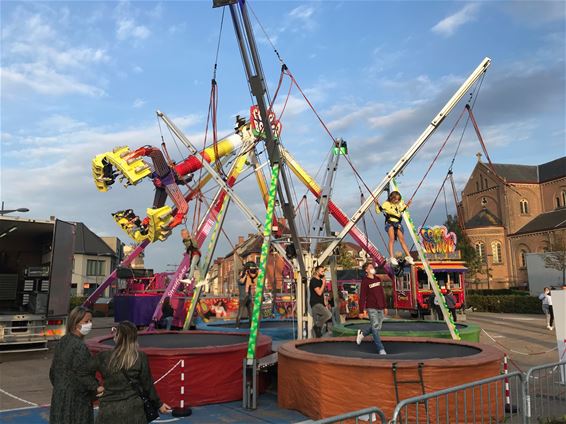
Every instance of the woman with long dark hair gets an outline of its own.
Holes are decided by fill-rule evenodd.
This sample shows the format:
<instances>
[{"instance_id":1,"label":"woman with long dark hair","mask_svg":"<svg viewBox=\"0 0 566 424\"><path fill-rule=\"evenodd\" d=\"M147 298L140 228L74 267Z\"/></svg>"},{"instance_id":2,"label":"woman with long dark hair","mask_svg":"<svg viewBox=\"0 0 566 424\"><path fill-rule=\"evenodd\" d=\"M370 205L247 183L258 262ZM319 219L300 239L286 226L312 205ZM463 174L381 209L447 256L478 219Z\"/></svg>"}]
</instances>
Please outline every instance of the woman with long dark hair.
<instances>
[{"instance_id":1,"label":"woman with long dark hair","mask_svg":"<svg viewBox=\"0 0 566 424\"><path fill-rule=\"evenodd\" d=\"M144 352L139 351L137 340L137 327L129 321L124 321L113 329L115 347L111 350L102 352L96 358L98 368L104 380L104 393L100 400L99 412L96 420L96 424L147 424L143 403L140 396L141 391L158 408L160 413L167 413L172 409L160 400L155 390L147 358Z\"/></svg>"},{"instance_id":2,"label":"woman with long dark hair","mask_svg":"<svg viewBox=\"0 0 566 424\"><path fill-rule=\"evenodd\" d=\"M54 424L92 424L94 420L92 401L104 391L95 377L96 368L94 360L83 341L84 337L92 330L92 313L87 309L81 306L77 306L70 312L67 322L66 335L61 338L54 349L54 355L49 375L53 388L49 423Z\"/></svg>"}]
</instances>

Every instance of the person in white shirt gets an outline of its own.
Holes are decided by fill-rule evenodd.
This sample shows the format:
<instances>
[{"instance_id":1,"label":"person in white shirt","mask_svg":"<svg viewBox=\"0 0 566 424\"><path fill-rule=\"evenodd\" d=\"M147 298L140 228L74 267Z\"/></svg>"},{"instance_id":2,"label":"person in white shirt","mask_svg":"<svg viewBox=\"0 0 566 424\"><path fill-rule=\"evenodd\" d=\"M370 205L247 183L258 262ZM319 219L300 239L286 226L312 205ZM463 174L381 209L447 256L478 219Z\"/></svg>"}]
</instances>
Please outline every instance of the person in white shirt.
<instances>
[{"instance_id":1,"label":"person in white shirt","mask_svg":"<svg viewBox=\"0 0 566 424\"><path fill-rule=\"evenodd\" d=\"M547 323L547 329L553 330L554 318L552 302L551 292L549 287L545 287L543 293L539 294L539 298L542 302L542 309L545 314Z\"/></svg>"}]
</instances>

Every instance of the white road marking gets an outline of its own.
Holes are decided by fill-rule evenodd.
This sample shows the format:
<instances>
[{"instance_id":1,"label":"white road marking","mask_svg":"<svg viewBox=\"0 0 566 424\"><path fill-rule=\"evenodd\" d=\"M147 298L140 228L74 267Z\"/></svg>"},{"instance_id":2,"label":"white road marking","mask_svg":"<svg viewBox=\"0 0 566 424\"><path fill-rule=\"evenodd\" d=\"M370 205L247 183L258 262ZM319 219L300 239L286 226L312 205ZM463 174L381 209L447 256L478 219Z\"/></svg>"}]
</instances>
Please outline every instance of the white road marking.
<instances>
[{"instance_id":1,"label":"white road marking","mask_svg":"<svg viewBox=\"0 0 566 424\"><path fill-rule=\"evenodd\" d=\"M28 401L12 394L2 389L0 389L0 393L2 393L10 397L19 401L35 407L39 406L39 405L33 402Z\"/></svg>"}]
</instances>

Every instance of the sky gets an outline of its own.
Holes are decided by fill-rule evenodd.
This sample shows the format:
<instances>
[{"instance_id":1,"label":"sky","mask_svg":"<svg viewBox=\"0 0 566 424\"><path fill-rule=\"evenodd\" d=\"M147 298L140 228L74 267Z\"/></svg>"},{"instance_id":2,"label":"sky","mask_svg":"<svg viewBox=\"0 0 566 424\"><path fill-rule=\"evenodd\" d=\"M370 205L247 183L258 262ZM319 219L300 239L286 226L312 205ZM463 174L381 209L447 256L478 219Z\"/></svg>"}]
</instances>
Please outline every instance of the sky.
<instances>
[{"instance_id":1,"label":"sky","mask_svg":"<svg viewBox=\"0 0 566 424\"><path fill-rule=\"evenodd\" d=\"M130 240L114 223L111 212L132 207L142 217L154 198L151 180L127 189L116 183L108 194L97 192L91 176L92 157L120 146L160 145L162 137L175 161L189 155L186 148L174 140L163 125L159 126L155 111L164 111L199 148L203 146L217 46L218 134L230 134L237 114L245 115L252 104L229 13L222 19L222 9L213 9L210 1L138 2L33 2L1 1L1 114L0 197L7 209L28 207L27 218L46 219L53 215L63 220L83 222L99 235L117 236L126 243ZM374 188L414 142L463 81L487 55L493 61L474 97L474 113L493 162L539 165L566 154L565 34L566 3L562 1L347 1L296 2L255 0L248 3L269 91L274 94L282 66L273 50L274 46L333 135L347 140L350 160L365 183L359 182L345 159L341 161L332 193L336 203L351 215L360 204L360 186ZM410 207L418 226L430 210L429 224L442 224L455 209L451 191L440 192L439 201L431 208L457 149L453 169L457 188L460 192L475 166L480 145L471 126L455 122L467 99L459 104L397 179L404 196L411 196L443 141L449 139ZM321 184L331 140L297 89L285 78L274 108L279 115L284 104L282 143ZM167 240L146 248L145 264L157 271L170 270L181 260L182 247L178 230ZM229 210L217 254L225 255L238 237L255 231L233 204ZM253 177L244 179L234 188L262 221L265 212ZM380 248L383 218L371 212L362 225ZM316 204L310 199L298 209L298 227L305 235ZM291 179L296 204L307 192L298 180ZM187 226L192 229L195 205L190 205ZM205 201L214 195L214 186L204 192Z\"/></svg>"}]
</instances>

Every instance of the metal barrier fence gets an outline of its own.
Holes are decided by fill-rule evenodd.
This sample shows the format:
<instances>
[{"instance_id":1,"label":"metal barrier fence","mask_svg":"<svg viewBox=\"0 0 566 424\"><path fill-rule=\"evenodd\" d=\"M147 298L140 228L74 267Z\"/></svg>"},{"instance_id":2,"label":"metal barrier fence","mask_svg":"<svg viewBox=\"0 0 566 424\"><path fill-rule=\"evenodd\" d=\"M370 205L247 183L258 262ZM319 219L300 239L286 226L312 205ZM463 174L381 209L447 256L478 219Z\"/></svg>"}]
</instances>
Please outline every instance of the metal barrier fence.
<instances>
[{"instance_id":1,"label":"metal barrier fence","mask_svg":"<svg viewBox=\"0 0 566 424\"><path fill-rule=\"evenodd\" d=\"M375 407L356 411L345 414L316 421L312 424L326 424L348 422L378 423L377 418L383 423L396 424L451 424L455 423L486 424L504 423L509 424L531 424L555 421L540 421L552 419L566 420L566 361L532 367L526 374L515 372L485 379L406 399L398 403L389 422L381 410Z\"/></svg>"},{"instance_id":2,"label":"metal barrier fence","mask_svg":"<svg viewBox=\"0 0 566 424\"><path fill-rule=\"evenodd\" d=\"M528 370L524 378L525 394L525 423L536 423L539 418L554 418L566 416L566 361L562 362L534 367Z\"/></svg>"},{"instance_id":3,"label":"metal barrier fence","mask_svg":"<svg viewBox=\"0 0 566 424\"><path fill-rule=\"evenodd\" d=\"M466 384L403 400L399 402L394 411L390 424L427 423L497 423L501 422L512 423L520 423L520 407L523 402L523 375L517 371L506 375L502 375ZM510 390L506 393L506 382Z\"/></svg>"},{"instance_id":4,"label":"metal barrier fence","mask_svg":"<svg viewBox=\"0 0 566 424\"><path fill-rule=\"evenodd\" d=\"M342 423L348 420L350 422L350 420L355 419L354 423L358 424L360 422L373 424L377 424L380 422L383 424L387 424L387 420L384 414L380 409L375 407L370 407L372 408L367 408L327 418L312 422L312 424L327 424Z\"/></svg>"}]
</instances>

